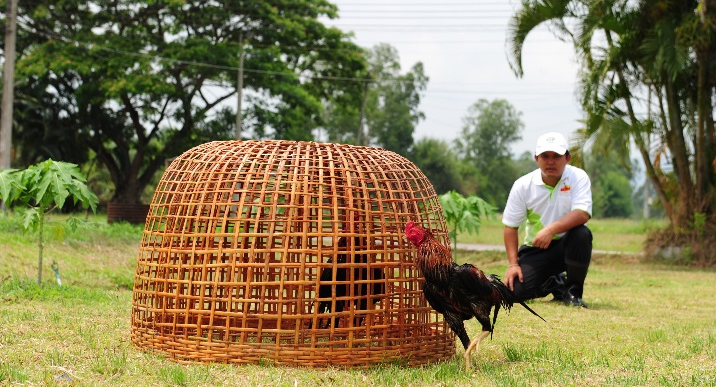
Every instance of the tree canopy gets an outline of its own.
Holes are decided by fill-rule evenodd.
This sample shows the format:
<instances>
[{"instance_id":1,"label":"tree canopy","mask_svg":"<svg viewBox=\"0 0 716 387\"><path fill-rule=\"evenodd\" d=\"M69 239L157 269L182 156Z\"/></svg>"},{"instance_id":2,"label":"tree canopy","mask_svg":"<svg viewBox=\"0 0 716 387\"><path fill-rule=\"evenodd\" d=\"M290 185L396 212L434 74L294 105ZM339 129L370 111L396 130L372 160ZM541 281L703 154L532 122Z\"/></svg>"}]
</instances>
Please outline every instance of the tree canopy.
<instances>
[{"instance_id":1,"label":"tree canopy","mask_svg":"<svg viewBox=\"0 0 716 387\"><path fill-rule=\"evenodd\" d=\"M457 157L450 148L449 144L445 141L432 138L423 138L414 143L408 156L425 175L429 179L437 193L443 193L455 190L460 190L462 187L460 175L461 168Z\"/></svg>"},{"instance_id":2,"label":"tree canopy","mask_svg":"<svg viewBox=\"0 0 716 387\"><path fill-rule=\"evenodd\" d=\"M363 90L348 103L330 105L327 110L326 129L329 140L364 145L379 146L407 157L413 144L415 127L424 116L419 107L421 96L427 85L428 78L424 73L423 64L418 62L408 71L403 73L398 52L394 47L388 44L379 44L367 52L368 65L366 73L362 75ZM338 102L346 102L346 98Z\"/></svg>"},{"instance_id":3,"label":"tree canopy","mask_svg":"<svg viewBox=\"0 0 716 387\"><path fill-rule=\"evenodd\" d=\"M479 177L477 194L493 205L502 208L506 202L510 187L518 176L515 165L512 160L510 145L521 138L521 132L524 126L521 120L521 114L507 101L503 99L498 99L491 101L480 99L471 106L463 120L464 124L460 136L454 143L458 154L462 160L474 168Z\"/></svg>"},{"instance_id":4,"label":"tree canopy","mask_svg":"<svg viewBox=\"0 0 716 387\"><path fill-rule=\"evenodd\" d=\"M590 177L593 197L593 217L600 218L618 217L623 218L627 218L631 216L633 212L632 183L632 168L623 166L617 158L606 156L599 152L595 152L586 156L584 163L584 168Z\"/></svg>"},{"instance_id":5,"label":"tree canopy","mask_svg":"<svg viewBox=\"0 0 716 387\"><path fill-rule=\"evenodd\" d=\"M18 82L27 85L27 105L43 106L40 114L28 113L18 125L23 130L17 138L25 143L38 140L33 133L49 138L79 139L95 152L99 161L107 168L116 187L113 200L130 203L137 202L144 188L166 160L199 143L231 134L200 129L226 125L231 115L230 102L237 97L237 74L240 52L245 51L244 87L252 103L246 112L247 133L255 138L312 139L311 132L322 123L322 102L361 92L361 83L349 80L365 72L364 51L350 42L347 35L320 22L319 17L336 17L336 7L324 0L224 2L156 0L98 0L92 1L61 0L49 3L20 3ZM58 144L69 155L78 144L69 140ZM59 119L46 120L45 130L34 124L51 115Z\"/></svg>"}]
</instances>

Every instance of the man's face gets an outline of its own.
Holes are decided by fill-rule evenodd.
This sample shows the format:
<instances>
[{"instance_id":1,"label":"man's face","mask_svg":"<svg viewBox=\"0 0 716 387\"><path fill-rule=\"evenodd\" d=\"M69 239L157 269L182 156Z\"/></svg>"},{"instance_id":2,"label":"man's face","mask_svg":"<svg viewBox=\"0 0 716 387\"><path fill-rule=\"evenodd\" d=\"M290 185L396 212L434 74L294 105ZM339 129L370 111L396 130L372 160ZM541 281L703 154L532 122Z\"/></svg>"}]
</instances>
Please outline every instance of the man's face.
<instances>
[{"instance_id":1,"label":"man's face","mask_svg":"<svg viewBox=\"0 0 716 387\"><path fill-rule=\"evenodd\" d=\"M542 173L543 179L553 181L554 184L560 179L565 168L571 158L571 155L560 155L554 152L548 151L534 157Z\"/></svg>"}]
</instances>

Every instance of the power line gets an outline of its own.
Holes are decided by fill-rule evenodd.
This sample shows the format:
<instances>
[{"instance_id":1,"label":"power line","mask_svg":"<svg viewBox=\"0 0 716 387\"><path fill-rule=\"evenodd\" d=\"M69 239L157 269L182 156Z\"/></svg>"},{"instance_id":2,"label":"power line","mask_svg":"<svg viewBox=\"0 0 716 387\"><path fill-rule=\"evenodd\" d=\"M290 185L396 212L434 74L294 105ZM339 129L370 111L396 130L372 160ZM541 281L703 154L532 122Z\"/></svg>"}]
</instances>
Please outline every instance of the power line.
<instances>
[{"instance_id":1,"label":"power line","mask_svg":"<svg viewBox=\"0 0 716 387\"><path fill-rule=\"evenodd\" d=\"M24 28L26 32L39 34L49 38L54 38L64 42L83 46L87 48L101 50L118 54L129 56L168 61L173 63L194 66L211 68L225 70L237 71L240 67L212 64L203 62L182 60L151 54L139 52L132 52L111 48L94 43L84 42L54 34L43 33L38 31L31 31L24 24L18 23ZM243 72L278 76L297 77L305 79L364 82L366 78L358 77L350 77L328 76L300 74L293 72L288 72L261 70L256 69L244 68ZM400 81L397 79L391 79L385 78L380 81L389 82Z\"/></svg>"},{"instance_id":2,"label":"power line","mask_svg":"<svg viewBox=\"0 0 716 387\"><path fill-rule=\"evenodd\" d=\"M56 34L51 34L30 30L26 25L19 23L25 31L32 33L39 34L51 38L55 38L69 44L69 43L84 46L90 49L96 49L121 55L168 61L173 63L226 70L236 71L240 68L236 66L217 65L209 63L194 61L189 61L163 57L163 56L139 52L131 52L108 47L94 43L89 43L67 38ZM365 79L361 77L345 77L331 76L309 75L302 75L295 73L244 68L245 72L250 73L294 77L301 77L305 79L364 82ZM496 94L519 95L531 95L521 92L490 91L480 90L473 91L463 90L436 89L431 88L429 92L436 93L465 94ZM539 95L550 94L561 94L561 91L542 91ZM396 79L384 79L381 81L399 81ZM479 87L479 85L472 84L471 86Z\"/></svg>"},{"instance_id":3,"label":"power line","mask_svg":"<svg viewBox=\"0 0 716 387\"><path fill-rule=\"evenodd\" d=\"M533 95L534 93L518 91L492 90L460 90L438 89L430 89L429 91L433 93L465 94L470 94L509 95L513 95L517 96L522 95ZM556 90L554 91L542 91L538 94L542 96L547 95L561 95L565 92Z\"/></svg>"},{"instance_id":4,"label":"power line","mask_svg":"<svg viewBox=\"0 0 716 387\"><path fill-rule=\"evenodd\" d=\"M158 60L162 60L184 65L204 67L233 71L237 71L240 67L213 64L204 62L180 60L147 53L137 52L131 52L108 47L94 43L89 43L67 38L56 34L43 33L35 30L30 30L26 25L19 23L25 31L36 34L39 34L49 38L55 38L69 44L81 45L90 49L95 49L122 55L138 57ZM302 78L306 80L312 79L323 80L361 82L366 80L361 77L346 77L311 75L303 75L293 72L272 71L255 69L248 68L244 68L244 72L251 73ZM435 89L431 87L426 91L436 94L451 94L486 95L535 96L534 93L518 91L492 90L479 90ZM537 96L541 98L547 95L559 95L565 92L557 90L541 90ZM461 82L461 85L479 88L480 84L475 84L467 85ZM399 81L396 79L385 79L382 81ZM432 82L431 86L437 84Z\"/></svg>"}]
</instances>

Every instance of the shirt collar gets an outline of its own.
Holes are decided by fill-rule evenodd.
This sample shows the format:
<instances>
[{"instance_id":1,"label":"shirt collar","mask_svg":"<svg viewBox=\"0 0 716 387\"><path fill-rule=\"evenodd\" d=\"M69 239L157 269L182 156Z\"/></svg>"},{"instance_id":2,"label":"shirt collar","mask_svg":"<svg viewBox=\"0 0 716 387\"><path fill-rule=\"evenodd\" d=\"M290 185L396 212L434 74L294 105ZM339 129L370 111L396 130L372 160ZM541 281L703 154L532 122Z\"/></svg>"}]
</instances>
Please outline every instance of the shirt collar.
<instances>
[{"instance_id":1,"label":"shirt collar","mask_svg":"<svg viewBox=\"0 0 716 387\"><path fill-rule=\"evenodd\" d=\"M532 175L532 183L536 185L545 185L545 184L542 179L541 175L541 171L539 168L535 170Z\"/></svg>"}]
</instances>

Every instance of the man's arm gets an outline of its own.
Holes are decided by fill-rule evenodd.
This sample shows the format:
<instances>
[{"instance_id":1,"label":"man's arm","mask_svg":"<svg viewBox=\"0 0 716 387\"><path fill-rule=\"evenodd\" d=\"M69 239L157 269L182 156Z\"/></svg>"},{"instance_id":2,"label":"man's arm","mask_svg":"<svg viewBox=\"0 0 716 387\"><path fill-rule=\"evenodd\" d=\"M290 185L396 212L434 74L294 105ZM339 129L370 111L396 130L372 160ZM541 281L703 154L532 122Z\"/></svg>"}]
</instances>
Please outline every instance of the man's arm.
<instances>
[{"instance_id":1,"label":"man's arm","mask_svg":"<svg viewBox=\"0 0 716 387\"><path fill-rule=\"evenodd\" d=\"M572 210L559 220L545 227L538 232L533 240L532 245L539 248L546 249L553 239L554 235L570 230L575 227L586 223L590 217L587 212L580 210Z\"/></svg>"},{"instance_id":2,"label":"man's arm","mask_svg":"<svg viewBox=\"0 0 716 387\"><path fill-rule=\"evenodd\" d=\"M512 290L514 290L514 282L516 277L521 283L523 280L523 274L518 262L518 229L513 227L505 226L503 233L503 237L508 259L508 268L505 274L504 279L505 284Z\"/></svg>"}]
</instances>

